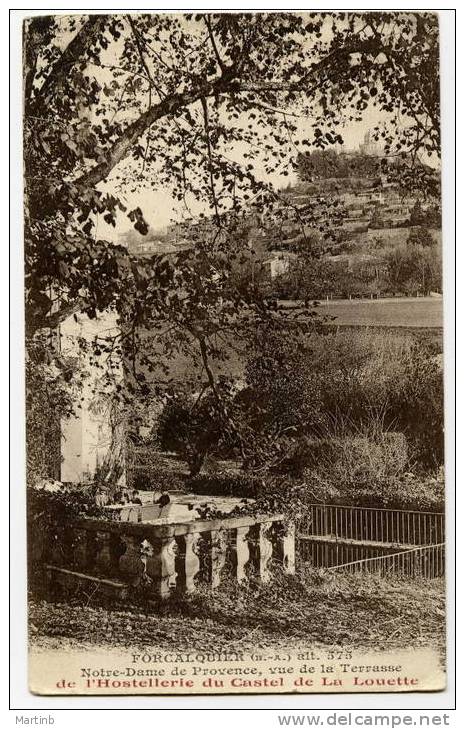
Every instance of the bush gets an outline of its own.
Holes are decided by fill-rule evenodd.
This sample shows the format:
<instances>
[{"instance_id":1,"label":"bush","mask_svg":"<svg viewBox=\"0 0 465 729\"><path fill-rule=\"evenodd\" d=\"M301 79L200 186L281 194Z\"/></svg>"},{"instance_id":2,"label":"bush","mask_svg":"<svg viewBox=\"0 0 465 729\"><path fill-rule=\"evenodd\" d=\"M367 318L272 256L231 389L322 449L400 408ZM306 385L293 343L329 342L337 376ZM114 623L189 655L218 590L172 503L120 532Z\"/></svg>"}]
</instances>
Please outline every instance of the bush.
<instances>
[{"instance_id":1,"label":"bush","mask_svg":"<svg viewBox=\"0 0 465 729\"><path fill-rule=\"evenodd\" d=\"M145 445L126 449L126 470L127 486L132 489L143 490L153 490L182 489L186 477L184 464L177 456L161 453L157 445L152 442Z\"/></svg>"},{"instance_id":2,"label":"bush","mask_svg":"<svg viewBox=\"0 0 465 729\"><path fill-rule=\"evenodd\" d=\"M185 487L185 478L182 474L171 471L164 471L157 467L148 469L144 467L142 468L132 469L128 474L127 484L129 488L141 491L148 491L183 490Z\"/></svg>"},{"instance_id":3,"label":"bush","mask_svg":"<svg viewBox=\"0 0 465 729\"><path fill-rule=\"evenodd\" d=\"M435 240L427 228L421 227L415 227L411 229L407 241L407 245L412 245L424 247L432 247L436 244Z\"/></svg>"},{"instance_id":4,"label":"bush","mask_svg":"<svg viewBox=\"0 0 465 729\"><path fill-rule=\"evenodd\" d=\"M363 447L367 459L376 459L381 440L385 431L403 433L402 450L408 445L408 458L425 468L435 468L443 462L443 423L442 372L431 343L416 342L410 334L395 334L388 332L332 332L291 339L278 334L268 336L260 350L250 357L245 371L249 387L238 394L237 405L243 409L242 417L246 421L258 444L260 434L264 443L275 448L269 457L257 458L253 465L263 465L296 477L323 457L322 448L331 451L331 441L340 438L363 436L358 445L352 441L350 452ZM253 448L255 441L251 436L248 447ZM399 454L393 451L394 463Z\"/></svg>"},{"instance_id":5,"label":"bush","mask_svg":"<svg viewBox=\"0 0 465 729\"><path fill-rule=\"evenodd\" d=\"M36 524L40 521L41 527L47 530L49 526L66 526L66 523L82 518L94 518L111 520L113 512L97 505L95 499L95 486L81 486L73 489L66 489L56 492L51 492L44 489L28 488L27 496L28 523L35 522Z\"/></svg>"},{"instance_id":6,"label":"bush","mask_svg":"<svg viewBox=\"0 0 465 729\"><path fill-rule=\"evenodd\" d=\"M309 487L313 493L319 496L318 500L330 502L335 504L361 506L376 508L407 509L418 511L443 511L445 506L445 494L443 473L440 469L437 473L426 477L409 472L401 474L394 478L382 480L369 487L365 485L360 488L344 489L342 484L338 490L334 488L330 490L326 483L323 487L310 480Z\"/></svg>"},{"instance_id":7,"label":"bush","mask_svg":"<svg viewBox=\"0 0 465 729\"><path fill-rule=\"evenodd\" d=\"M230 496L255 499L262 495L266 487L264 479L252 474L236 472L225 472L217 474L201 474L189 479L186 483L186 487L194 493L215 496Z\"/></svg>"},{"instance_id":8,"label":"bush","mask_svg":"<svg viewBox=\"0 0 465 729\"><path fill-rule=\"evenodd\" d=\"M444 455L443 430L443 380L440 360L436 355L437 345L427 339L416 341L412 336L387 333L343 333L322 338L313 349L314 393L319 392L322 428L314 430L314 435L322 439L367 434L376 444L382 431L404 433L408 447L408 460L422 468L434 470L443 463Z\"/></svg>"},{"instance_id":9,"label":"bush","mask_svg":"<svg viewBox=\"0 0 465 729\"><path fill-rule=\"evenodd\" d=\"M31 588L40 591L44 586L42 576L42 569L54 544L66 550L68 545L72 533L65 527L76 519L89 518L112 520L118 518L116 512L97 506L95 502L94 487L80 487L73 490L65 490L53 493L43 489L27 488L28 563L30 571L29 579Z\"/></svg>"},{"instance_id":10,"label":"bush","mask_svg":"<svg viewBox=\"0 0 465 729\"><path fill-rule=\"evenodd\" d=\"M344 444L336 443L332 456L322 460L312 468L304 469L301 482L304 486L304 500L348 505L386 508L440 511L444 509L445 495L444 474L442 468L426 473L419 469L409 471L408 447L405 435L398 433L386 433L381 442L374 442L368 438L357 437L352 439L346 438Z\"/></svg>"},{"instance_id":11,"label":"bush","mask_svg":"<svg viewBox=\"0 0 465 729\"><path fill-rule=\"evenodd\" d=\"M187 462L192 476L200 472L205 459L209 453L216 452L220 446L225 433L224 416L214 394L211 392L195 397L181 391L168 399L160 415L156 433L156 438L162 449L176 452ZM221 397L229 400L229 393L225 385L221 390Z\"/></svg>"},{"instance_id":12,"label":"bush","mask_svg":"<svg viewBox=\"0 0 465 729\"><path fill-rule=\"evenodd\" d=\"M360 485L381 478L395 476L404 470L408 462L406 437L401 433L383 432L381 421L375 421L370 426L366 425L357 431L353 423L339 425L326 438L316 439L300 438L294 449L280 466L287 472L297 477L310 469L316 469L325 472L331 471L331 478L337 482L344 480L350 484ZM354 434L348 434L351 429Z\"/></svg>"},{"instance_id":13,"label":"bush","mask_svg":"<svg viewBox=\"0 0 465 729\"><path fill-rule=\"evenodd\" d=\"M444 463L444 413L443 376L441 367L437 359L426 356L423 348L417 346L413 351L401 378L397 381L397 387L393 388L391 408L392 415L405 433L409 443L412 457L425 468L433 470Z\"/></svg>"},{"instance_id":14,"label":"bush","mask_svg":"<svg viewBox=\"0 0 465 729\"><path fill-rule=\"evenodd\" d=\"M351 505L422 510L441 510L444 506L444 479L442 469L426 473L416 463L416 471L412 473L413 458L412 449L405 434L400 432L385 432L381 421L375 421L357 430L353 424L339 424L340 431L321 439L299 439L289 457L280 466L284 472L301 486L299 497L302 502L326 502ZM353 431L352 435L343 434L349 429Z\"/></svg>"}]
</instances>

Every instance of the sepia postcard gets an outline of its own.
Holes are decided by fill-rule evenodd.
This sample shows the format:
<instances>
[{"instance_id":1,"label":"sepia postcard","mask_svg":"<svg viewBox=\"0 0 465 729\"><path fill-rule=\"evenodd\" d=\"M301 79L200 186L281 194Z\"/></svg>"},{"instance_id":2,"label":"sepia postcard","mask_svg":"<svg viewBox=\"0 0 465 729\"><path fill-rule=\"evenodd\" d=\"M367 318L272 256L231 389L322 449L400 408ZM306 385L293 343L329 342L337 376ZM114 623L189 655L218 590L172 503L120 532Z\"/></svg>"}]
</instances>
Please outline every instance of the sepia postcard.
<instances>
[{"instance_id":1,"label":"sepia postcard","mask_svg":"<svg viewBox=\"0 0 465 729\"><path fill-rule=\"evenodd\" d=\"M29 691L41 695L150 695L420 692L446 689L445 525L443 353L443 249L454 244L442 238L439 15L430 11L341 11L147 12L32 15L23 21L23 125Z\"/></svg>"}]
</instances>

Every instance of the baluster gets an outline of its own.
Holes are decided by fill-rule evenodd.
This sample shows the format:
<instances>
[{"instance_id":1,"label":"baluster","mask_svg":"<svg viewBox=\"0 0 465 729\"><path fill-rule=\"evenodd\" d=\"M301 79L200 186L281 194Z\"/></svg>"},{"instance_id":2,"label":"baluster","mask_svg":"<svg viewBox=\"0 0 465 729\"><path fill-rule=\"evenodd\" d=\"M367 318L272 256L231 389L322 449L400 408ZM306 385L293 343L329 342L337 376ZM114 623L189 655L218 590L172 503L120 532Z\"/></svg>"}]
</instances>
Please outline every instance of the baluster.
<instances>
[{"instance_id":1,"label":"baluster","mask_svg":"<svg viewBox=\"0 0 465 729\"><path fill-rule=\"evenodd\" d=\"M74 546L73 562L75 566L81 569L85 569L89 563L88 534L87 529L76 529L73 530L73 548Z\"/></svg>"},{"instance_id":2,"label":"baluster","mask_svg":"<svg viewBox=\"0 0 465 729\"><path fill-rule=\"evenodd\" d=\"M121 533L120 538L126 549L119 559L119 570L132 585L136 586L140 584L145 568L142 558L141 539L137 536Z\"/></svg>"},{"instance_id":3,"label":"baluster","mask_svg":"<svg viewBox=\"0 0 465 729\"><path fill-rule=\"evenodd\" d=\"M295 574L295 525L292 523L286 523L280 522L274 530L274 549L277 561L282 567L284 572L288 574Z\"/></svg>"},{"instance_id":4,"label":"baluster","mask_svg":"<svg viewBox=\"0 0 465 729\"><path fill-rule=\"evenodd\" d=\"M199 541L199 533L187 533L176 540L178 548L176 563L177 575L176 586L179 591L190 593L196 590L195 579L200 569L200 561L198 553Z\"/></svg>"},{"instance_id":5,"label":"baluster","mask_svg":"<svg viewBox=\"0 0 465 729\"><path fill-rule=\"evenodd\" d=\"M109 571L111 566L110 533L105 531L96 531L95 535L96 539L96 550L95 563L98 569L104 573Z\"/></svg>"},{"instance_id":6,"label":"baluster","mask_svg":"<svg viewBox=\"0 0 465 729\"><path fill-rule=\"evenodd\" d=\"M209 557L210 561L210 583L213 588L218 587L221 581L221 574L226 561L227 539L227 533L223 530L215 530L210 533L210 553Z\"/></svg>"},{"instance_id":7,"label":"baluster","mask_svg":"<svg viewBox=\"0 0 465 729\"><path fill-rule=\"evenodd\" d=\"M247 577L246 570L246 566L250 558L250 553L248 539L249 527L245 526L246 527L238 527L235 531L235 539L233 543L236 557L235 563L236 578L238 582L244 581Z\"/></svg>"},{"instance_id":8,"label":"baluster","mask_svg":"<svg viewBox=\"0 0 465 729\"><path fill-rule=\"evenodd\" d=\"M250 556L247 568L247 576L249 579L253 578L257 579L259 575L260 557L260 549L259 545L260 541L259 532L259 524L255 524L249 528L248 539L248 545Z\"/></svg>"},{"instance_id":9,"label":"baluster","mask_svg":"<svg viewBox=\"0 0 465 729\"><path fill-rule=\"evenodd\" d=\"M175 565L177 549L174 537L166 537L166 538L151 540L153 551L152 555L148 556L146 562L146 572L153 582L153 589L156 594L162 598L168 597L171 591L171 587L176 585L176 579L177 575Z\"/></svg>"},{"instance_id":10,"label":"baluster","mask_svg":"<svg viewBox=\"0 0 465 729\"><path fill-rule=\"evenodd\" d=\"M258 548L259 552L258 555L259 559L258 570L260 579L262 582L266 582L270 580L271 576L269 565L272 555L273 549L270 537L270 523L260 523L258 531Z\"/></svg>"}]
</instances>

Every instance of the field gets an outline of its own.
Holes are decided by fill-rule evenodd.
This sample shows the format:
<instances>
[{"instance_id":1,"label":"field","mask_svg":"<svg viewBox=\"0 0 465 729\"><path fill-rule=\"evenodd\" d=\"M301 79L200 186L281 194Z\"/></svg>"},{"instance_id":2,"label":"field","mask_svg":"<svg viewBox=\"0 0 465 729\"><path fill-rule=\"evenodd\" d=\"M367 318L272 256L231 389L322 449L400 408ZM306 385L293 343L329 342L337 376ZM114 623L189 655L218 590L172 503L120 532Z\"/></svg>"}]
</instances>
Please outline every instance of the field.
<instances>
[{"instance_id":1,"label":"field","mask_svg":"<svg viewBox=\"0 0 465 729\"><path fill-rule=\"evenodd\" d=\"M437 328L443 325L442 299L429 297L421 298L383 299L375 300L344 300L327 302L322 302L319 309L321 314L336 317L333 323L342 326L404 327Z\"/></svg>"},{"instance_id":2,"label":"field","mask_svg":"<svg viewBox=\"0 0 465 729\"><path fill-rule=\"evenodd\" d=\"M328 323L337 327L369 327L394 331L406 335L410 333L417 339L431 339L439 344L441 350L442 326L442 299L430 297L423 298L403 298L371 300L348 300L322 301L317 309L320 316L336 317ZM212 360L211 365L216 375L240 378L244 377L244 363L250 351L250 343L238 340L233 340L226 334L221 341L224 357L223 361ZM166 358L165 363L170 369L170 376L177 380L185 381L198 379L203 373L198 349L194 342L191 352L176 352L173 358ZM291 309L298 313L304 312L295 301L279 301L279 308ZM164 380L163 372L156 370L155 377ZM161 360L165 357L160 353Z\"/></svg>"}]
</instances>

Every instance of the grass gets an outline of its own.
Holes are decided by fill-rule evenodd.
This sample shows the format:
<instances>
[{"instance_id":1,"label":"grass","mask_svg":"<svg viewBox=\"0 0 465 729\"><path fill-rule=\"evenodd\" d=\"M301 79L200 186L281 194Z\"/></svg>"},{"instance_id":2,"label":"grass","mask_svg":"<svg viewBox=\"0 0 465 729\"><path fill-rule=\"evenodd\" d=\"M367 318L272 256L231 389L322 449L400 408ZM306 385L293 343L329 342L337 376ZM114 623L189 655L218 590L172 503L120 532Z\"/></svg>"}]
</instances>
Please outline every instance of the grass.
<instances>
[{"instance_id":1,"label":"grass","mask_svg":"<svg viewBox=\"0 0 465 729\"><path fill-rule=\"evenodd\" d=\"M353 326L354 332L346 332L351 335L357 335L359 340L365 339L370 340L378 335L391 341L407 337L426 343L433 341L439 350L442 350L442 301L437 299L431 299L415 301L399 299L392 302L381 300L344 302L321 304L316 311L322 316L326 315L338 317L324 327L336 335L338 326L349 329ZM224 361L212 360L211 365L216 376L224 376L239 379L244 377L245 364L251 350L251 343L244 340L229 341L226 337L223 346ZM165 364L169 365L173 380L177 382L198 382L197 378L202 377L202 366L186 353L176 353L173 359L166 360ZM311 334L308 339L317 343L321 335Z\"/></svg>"},{"instance_id":2,"label":"grass","mask_svg":"<svg viewBox=\"0 0 465 729\"><path fill-rule=\"evenodd\" d=\"M140 606L115 606L102 601L76 598L65 603L30 600L31 643L39 648L68 645L128 647L147 646L172 650L252 650L269 647L327 646L362 649L398 649L408 647L429 647L443 649L445 613L444 584L440 579L435 581L382 579L372 575L346 575L304 568L294 577L281 575L267 585L249 585L245 587L227 583L222 589L212 592L202 588L191 596L162 604L158 609L148 610Z\"/></svg>"}]
</instances>

